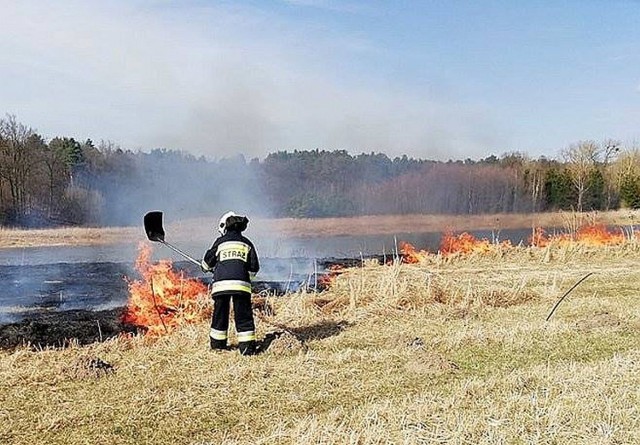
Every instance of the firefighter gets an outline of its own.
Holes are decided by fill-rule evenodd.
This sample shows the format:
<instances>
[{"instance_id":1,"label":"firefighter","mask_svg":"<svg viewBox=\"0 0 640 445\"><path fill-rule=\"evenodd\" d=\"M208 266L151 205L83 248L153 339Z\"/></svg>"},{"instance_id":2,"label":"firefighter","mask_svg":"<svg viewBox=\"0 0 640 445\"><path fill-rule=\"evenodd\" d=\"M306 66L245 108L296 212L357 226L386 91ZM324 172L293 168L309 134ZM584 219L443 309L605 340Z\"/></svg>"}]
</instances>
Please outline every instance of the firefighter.
<instances>
[{"instance_id":1,"label":"firefighter","mask_svg":"<svg viewBox=\"0 0 640 445\"><path fill-rule=\"evenodd\" d=\"M242 235L248 224L248 220L246 216L237 215L233 212L227 212L220 218L218 230L221 234L214 242L212 246L205 254L201 264L203 271L208 272L213 271L212 295L214 304L210 335L210 343L212 350L228 349L227 342L229 322L230 302L233 301L234 314L239 350L242 355L254 355L256 351L255 324L253 317L251 299L251 280L259 269L259 263L256 251L251 241Z\"/></svg>"}]
</instances>

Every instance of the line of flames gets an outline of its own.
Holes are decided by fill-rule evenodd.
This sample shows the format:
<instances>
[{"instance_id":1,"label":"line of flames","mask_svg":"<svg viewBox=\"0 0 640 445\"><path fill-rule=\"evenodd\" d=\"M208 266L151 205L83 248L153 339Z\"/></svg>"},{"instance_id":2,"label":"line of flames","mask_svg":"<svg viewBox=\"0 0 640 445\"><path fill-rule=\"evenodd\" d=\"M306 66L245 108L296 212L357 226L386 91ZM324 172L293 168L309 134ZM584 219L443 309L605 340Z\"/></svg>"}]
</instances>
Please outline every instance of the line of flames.
<instances>
[{"instance_id":1,"label":"line of flames","mask_svg":"<svg viewBox=\"0 0 640 445\"><path fill-rule=\"evenodd\" d=\"M152 337L170 332L183 325L197 323L207 318L210 313L210 306L206 305L208 291L206 286L199 280L187 277L173 270L172 261L162 260L156 263L151 262L152 249L148 244L141 244L135 264L136 269L143 279L128 281L129 293L129 300L122 317L124 323L142 328ZM610 230L603 225L584 226L573 234L548 234L542 228L535 229L528 241L531 246L544 247L552 244L557 245L577 244L591 246L621 245L628 238L622 230ZM450 232L443 234L438 253L443 256L473 254L483 254L513 248L511 241L493 242L487 239L479 239L466 232L456 235ZM400 242L400 249L403 263L418 263L426 261L436 253L418 249L406 242ZM324 288L330 287L344 269L339 265L332 265L328 273L318 279L319 287Z\"/></svg>"},{"instance_id":2,"label":"line of flames","mask_svg":"<svg viewBox=\"0 0 640 445\"><path fill-rule=\"evenodd\" d=\"M593 247L618 245L622 244L628 239L635 238L640 240L640 233L633 233L626 235L622 228L608 229L604 224L583 226L574 233L567 233L551 234L540 228L535 228L528 240L529 245L536 247L545 247L551 245L563 246L572 245L581 245ZM479 239L466 232L456 235L450 232L444 234L440 244L439 252L443 257L455 254L489 253L508 249L514 247L510 241L493 242L485 238ZM437 252L432 253L426 250L419 250L409 243L401 242L400 247L403 263L419 263L425 261Z\"/></svg>"}]
</instances>

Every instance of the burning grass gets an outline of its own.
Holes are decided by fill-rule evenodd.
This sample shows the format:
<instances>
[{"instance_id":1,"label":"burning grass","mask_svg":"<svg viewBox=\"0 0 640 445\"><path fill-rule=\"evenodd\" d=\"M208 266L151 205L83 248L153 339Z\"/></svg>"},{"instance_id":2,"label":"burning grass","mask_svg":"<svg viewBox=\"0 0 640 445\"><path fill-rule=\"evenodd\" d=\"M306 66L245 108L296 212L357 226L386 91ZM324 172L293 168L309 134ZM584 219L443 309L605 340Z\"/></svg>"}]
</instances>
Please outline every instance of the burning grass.
<instances>
[{"instance_id":1,"label":"burning grass","mask_svg":"<svg viewBox=\"0 0 640 445\"><path fill-rule=\"evenodd\" d=\"M494 444L499 443L575 444L640 443L640 246L627 239L623 244L603 246L551 244L542 248L518 247L485 253L432 255L417 264L392 263L384 266L369 262L335 275L328 291L262 298L256 309L259 337L272 340L262 355L242 358L237 352L209 352L207 322L188 325L148 342L144 337L117 338L88 346L36 352L25 349L0 354L0 443L25 444L122 443L251 444L348 443L359 444L406 443ZM548 323L543 320L562 293L588 272L597 272L572 292Z\"/></svg>"},{"instance_id":2,"label":"burning grass","mask_svg":"<svg viewBox=\"0 0 640 445\"><path fill-rule=\"evenodd\" d=\"M151 260L151 247L147 244L140 244L139 253L134 266L143 278L139 280L133 280L129 282L129 300L122 317L123 323L141 328L149 336L157 336L167 334L184 325L197 323L209 318L211 313L207 287L198 280L189 278L173 270L171 261L164 260L154 264Z\"/></svg>"}]
</instances>

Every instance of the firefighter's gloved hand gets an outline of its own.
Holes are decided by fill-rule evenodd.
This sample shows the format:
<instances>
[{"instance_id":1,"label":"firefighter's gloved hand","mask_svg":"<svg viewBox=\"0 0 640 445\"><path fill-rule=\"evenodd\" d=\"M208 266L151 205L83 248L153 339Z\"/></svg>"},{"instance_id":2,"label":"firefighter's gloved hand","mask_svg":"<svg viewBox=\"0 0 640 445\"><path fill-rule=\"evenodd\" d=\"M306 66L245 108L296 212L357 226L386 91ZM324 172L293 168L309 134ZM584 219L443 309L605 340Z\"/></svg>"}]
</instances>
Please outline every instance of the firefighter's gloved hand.
<instances>
[{"instance_id":1,"label":"firefighter's gloved hand","mask_svg":"<svg viewBox=\"0 0 640 445\"><path fill-rule=\"evenodd\" d=\"M212 270L204 260L202 260L200 266L201 264L201 270L206 273L207 272L211 272Z\"/></svg>"}]
</instances>

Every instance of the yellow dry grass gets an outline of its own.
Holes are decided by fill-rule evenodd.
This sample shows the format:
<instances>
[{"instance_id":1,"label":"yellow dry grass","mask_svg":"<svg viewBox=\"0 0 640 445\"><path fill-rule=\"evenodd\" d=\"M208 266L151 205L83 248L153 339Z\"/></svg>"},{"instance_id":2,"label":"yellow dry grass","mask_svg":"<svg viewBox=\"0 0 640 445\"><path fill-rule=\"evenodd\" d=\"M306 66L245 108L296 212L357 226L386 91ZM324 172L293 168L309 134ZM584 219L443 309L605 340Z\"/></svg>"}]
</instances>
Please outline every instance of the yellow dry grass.
<instances>
[{"instance_id":1,"label":"yellow dry grass","mask_svg":"<svg viewBox=\"0 0 640 445\"><path fill-rule=\"evenodd\" d=\"M26 247L59 246L104 245L123 243L134 243L146 239L142 228L134 227L92 228L69 227L46 229L16 229L0 227L0 248L19 248Z\"/></svg>"},{"instance_id":2,"label":"yellow dry grass","mask_svg":"<svg viewBox=\"0 0 640 445\"><path fill-rule=\"evenodd\" d=\"M406 233L483 230L517 229L539 227L561 227L572 230L585 224L596 223L625 226L640 224L640 211L619 210L617 211L586 213L564 212L520 214L462 215L387 215L335 218L307 219L282 218L278 219L253 219L250 224L251 233L259 237L270 237L277 236L313 238L331 236L354 235L390 235ZM34 230L9 229L0 227L0 248L8 248L50 246L104 245L122 243L137 243L145 238L141 220L140 226L132 227L88 228L65 228ZM181 242L200 240L206 245L216 233L217 217L211 217L176 221L166 226L172 241Z\"/></svg>"},{"instance_id":3,"label":"yellow dry grass","mask_svg":"<svg viewBox=\"0 0 640 445\"><path fill-rule=\"evenodd\" d=\"M378 265L370 263L343 272L328 292L295 294L260 299L256 311L260 336L273 340L264 354L242 358L236 351L215 353L208 350L207 324L188 327L153 342L143 338L117 339L89 346L36 352L25 349L0 354L0 444L115 444L166 443L189 444L640 444L640 246L631 241L622 246L601 248L577 247L522 248L464 257L434 257L418 265ZM555 301L587 272L597 272L569 295L548 323L544 321ZM94 367L97 358L114 366L113 371Z\"/></svg>"},{"instance_id":4,"label":"yellow dry grass","mask_svg":"<svg viewBox=\"0 0 640 445\"><path fill-rule=\"evenodd\" d=\"M624 226L640 223L640 210L618 210L605 212L559 212L512 214L452 215L380 215L343 218L305 219L281 219L264 221L270 229L290 236L313 237L348 235L366 235L381 234L392 235L401 233L459 231L516 229L540 227L564 227L571 228L591 223L598 223Z\"/></svg>"}]
</instances>

